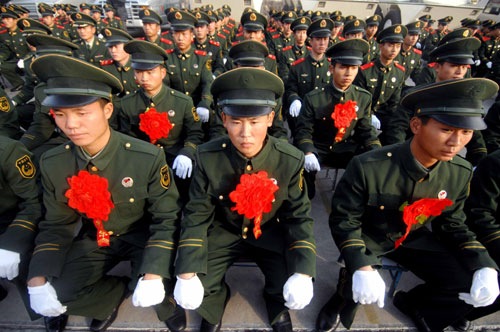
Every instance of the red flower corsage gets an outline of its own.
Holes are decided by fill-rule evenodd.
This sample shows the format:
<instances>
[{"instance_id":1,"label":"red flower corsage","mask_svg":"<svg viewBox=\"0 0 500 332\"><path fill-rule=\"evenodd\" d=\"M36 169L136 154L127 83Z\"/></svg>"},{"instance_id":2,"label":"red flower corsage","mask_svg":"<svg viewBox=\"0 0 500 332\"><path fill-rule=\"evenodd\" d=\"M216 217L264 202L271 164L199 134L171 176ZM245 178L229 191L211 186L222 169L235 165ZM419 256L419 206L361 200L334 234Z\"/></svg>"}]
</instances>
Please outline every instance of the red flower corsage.
<instances>
[{"instance_id":1,"label":"red flower corsage","mask_svg":"<svg viewBox=\"0 0 500 332\"><path fill-rule=\"evenodd\" d=\"M334 113L332 111L331 117L334 121L334 126L338 129L337 133L335 137L335 142L341 141L346 131L346 128L348 128L353 120L357 118L356 108L357 104L355 101L350 100L343 104L339 104L335 105Z\"/></svg>"},{"instance_id":2,"label":"red flower corsage","mask_svg":"<svg viewBox=\"0 0 500 332\"><path fill-rule=\"evenodd\" d=\"M158 113L155 108L150 108L143 113L139 115L140 120L140 124L139 129L144 132L148 135L152 144L155 144L157 140L163 138L167 138L170 130L174 127L169 120L167 113Z\"/></svg>"}]
</instances>

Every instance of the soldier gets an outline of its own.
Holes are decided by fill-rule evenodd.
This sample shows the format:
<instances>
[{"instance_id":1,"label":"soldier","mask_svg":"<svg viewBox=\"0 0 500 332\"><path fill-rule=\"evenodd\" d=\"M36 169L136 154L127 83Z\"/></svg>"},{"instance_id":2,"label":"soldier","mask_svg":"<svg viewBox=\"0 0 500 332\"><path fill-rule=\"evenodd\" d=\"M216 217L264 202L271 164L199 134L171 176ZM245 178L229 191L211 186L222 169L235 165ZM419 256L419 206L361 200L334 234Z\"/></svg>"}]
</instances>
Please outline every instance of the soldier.
<instances>
[{"instance_id":1,"label":"soldier","mask_svg":"<svg viewBox=\"0 0 500 332\"><path fill-rule=\"evenodd\" d=\"M195 309L203 317L200 332L212 332L219 331L225 306L230 298L230 291L224 279L227 270L238 257L245 255L255 260L265 277L264 296L269 320L274 331L292 332L292 323L287 309L299 310L307 306L313 295L312 279L315 275L315 247L313 233L313 220L309 217L310 203L302 176L304 160L303 154L291 145L266 134L273 121L275 102L283 92L283 84L278 76L264 70L253 68L238 68L218 76L212 86L212 91L222 109L224 125L228 131L228 137L222 137L200 146L196 153L196 166L190 191L190 200L184 212L178 258L176 264L177 282L174 293L177 303L187 309ZM253 219L253 235L248 233ZM260 199L251 193L263 194Z\"/></svg>"},{"instance_id":2,"label":"soldier","mask_svg":"<svg viewBox=\"0 0 500 332\"><path fill-rule=\"evenodd\" d=\"M103 21L107 26L108 27L115 28L123 30L126 30L123 22L120 18L120 17L115 16L116 14L116 9L110 4L105 4L103 8L105 12L106 18L103 19Z\"/></svg>"},{"instance_id":3,"label":"soldier","mask_svg":"<svg viewBox=\"0 0 500 332\"><path fill-rule=\"evenodd\" d=\"M74 42L80 45L79 49L75 52L74 56L82 60L89 62L98 66L100 61L110 57L104 41L96 36L96 21L91 17L85 14L76 13L71 15L71 17L74 22L73 24L77 29L80 39Z\"/></svg>"},{"instance_id":4,"label":"soldier","mask_svg":"<svg viewBox=\"0 0 500 332\"><path fill-rule=\"evenodd\" d=\"M333 29L332 29L329 43L329 47L340 41L346 40L341 36L341 35L344 25L344 17L339 14L337 15L333 15L333 13L330 17L330 18L334 23Z\"/></svg>"},{"instance_id":5,"label":"soldier","mask_svg":"<svg viewBox=\"0 0 500 332\"><path fill-rule=\"evenodd\" d=\"M376 35L378 31L379 25L382 19L380 15L373 15L366 19L365 36L363 37L368 43L370 47L364 63L370 62L378 57L378 51L379 53L378 45L376 41Z\"/></svg>"},{"instance_id":6,"label":"soldier","mask_svg":"<svg viewBox=\"0 0 500 332\"><path fill-rule=\"evenodd\" d=\"M492 62L495 58L500 48L500 44L499 40L500 36L500 22L495 24L490 27L490 32L488 36L483 36L481 39L481 46L478 51L478 56L479 58L476 62L476 66L481 66L478 70L477 75L482 76L491 70L493 66Z\"/></svg>"},{"instance_id":7,"label":"soldier","mask_svg":"<svg viewBox=\"0 0 500 332\"><path fill-rule=\"evenodd\" d=\"M195 16L197 20L194 25L194 33L195 37L194 42L196 49L207 52L207 54L211 59L212 71L214 78L220 74L224 71L224 64L222 58L222 53L221 44L217 41L208 38L208 26L212 20L210 16L203 12L199 11L200 12L196 12Z\"/></svg>"},{"instance_id":8,"label":"soldier","mask_svg":"<svg viewBox=\"0 0 500 332\"><path fill-rule=\"evenodd\" d=\"M422 50L426 39L430 33L431 29L428 24L431 19L431 15L427 14L418 18L418 20L422 22L423 26L422 27L421 33L417 42L415 46L417 49Z\"/></svg>"},{"instance_id":9,"label":"soldier","mask_svg":"<svg viewBox=\"0 0 500 332\"><path fill-rule=\"evenodd\" d=\"M377 40L379 44L380 54L376 60L361 66L354 84L367 90L372 94L372 124L378 129L382 130L379 139L383 145L391 144L398 141L393 137L392 128L392 119L400 100L402 86L404 82L405 68L394 61L400 51L402 43L407 33L407 28L402 25L393 25L382 30L377 36Z\"/></svg>"},{"instance_id":10,"label":"soldier","mask_svg":"<svg viewBox=\"0 0 500 332\"><path fill-rule=\"evenodd\" d=\"M213 11L209 10L205 13L210 17L210 21L208 27L208 39L213 41L219 43L221 47L224 65L227 60L228 44L229 42L225 36L217 31L216 26L217 17L215 13Z\"/></svg>"},{"instance_id":11,"label":"soldier","mask_svg":"<svg viewBox=\"0 0 500 332\"><path fill-rule=\"evenodd\" d=\"M422 52L418 49L414 47L418 41L421 31L422 26L422 22L418 21L406 25L408 32L403 41L400 52L394 61L401 65L405 67L404 84L406 84L406 81L410 76L415 83L416 77L420 74L421 68L421 60Z\"/></svg>"},{"instance_id":12,"label":"soldier","mask_svg":"<svg viewBox=\"0 0 500 332\"><path fill-rule=\"evenodd\" d=\"M482 79L466 79L434 83L420 87L403 98L401 103L416 114L411 121L411 129L415 136L411 141L386 147L354 157L337 187L332 200L332 211L329 221L333 237L344 259L346 268L341 269L337 291L320 312L317 323L318 331L334 331L341 321L346 328L350 328L359 304L375 304L384 307L385 284L378 271L381 266L381 257L387 257L401 264L425 281L407 292L401 291L394 296L394 306L411 318L420 332L441 331L448 326L462 326L463 318L477 307L490 305L498 295L497 266L465 223L464 202L468 195L472 169L471 165L456 155L472 137L473 130L484 127L482 102L496 93L498 86L491 81Z\"/></svg>"},{"instance_id":13,"label":"soldier","mask_svg":"<svg viewBox=\"0 0 500 332\"><path fill-rule=\"evenodd\" d=\"M291 24L297 19L297 15L294 11L290 11L284 13L281 18L283 28L281 32L276 34L271 37L273 45L274 52L277 56L281 52L283 48L294 45L294 36L293 31L291 28Z\"/></svg>"},{"instance_id":14,"label":"soldier","mask_svg":"<svg viewBox=\"0 0 500 332\"><path fill-rule=\"evenodd\" d=\"M11 100L5 91L0 86L0 136L9 137L13 139L18 139L22 132L20 129L17 115L14 110L14 106Z\"/></svg>"},{"instance_id":15,"label":"soldier","mask_svg":"<svg viewBox=\"0 0 500 332\"><path fill-rule=\"evenodd\" d=\"M102 17L102 10L101 6L97 5L92 5L91 8L91 16L96 22L96 30L98 35L102 38L101 31L106 27L106 23L101 19Z\"/></svg>"},{"instance_id":16,"label":"soldier","mask_svg":"<svg viewBox=\"0 0 500 332\"><path fill-rule=\"evenodd\" d=\"M70 37L68 31L66 31L64 26L56 23L56 20L54 16L55 14L53 9L49 6L45 6L41 5L39 10L41 15L42 15L42 22L49 27L53 36L64 39L70 41Z\"/></svg>"},{"instance_id":17,"label":"soldier","mask_svg":"<svg viewBox=\"0 0 500 332\"><path fill-rule=\"evenodd\" d=\"M303 16L294 20L290 27L293 32L294 40L294 45L292 45L282 48L281 52L279 52L277 61L278 63L278 73L281 79L285 82L288 80L288 76L292 63L306 56L311 47L306 46L307 34L307 30L311 24L311 20L307 17Z\"/></svg>"},{"instance_id":18,"label":"soldier","mask_svg":"<svg viewBox=\"0 0 500 332\"><path fill-rule=\"evenodd\" d=\"M355 19L348 21L346 19L346 22L344 26L343 32L345 39L357 38L359 39L363 38L363 32L365 29L366 25L365 21L357 19Z\"/></svg>"},{"instance_id":19,"label":"soldier","mask_svg":"<svg viewBox=\"0 0 500 332\"><path fill-rule=\"evenodd\" d=\"M423 58L427 61L431 51L438 45L441 40L448 32L448 25L454 18L450 16L447 16L438 20L438 29L431 31L425 41L423 52L424 54Z\"/></svg>"},{"instance_id":20,"label":"soldier","mask_svg":"<svg viewBox=\"0 0 500 332\"><path fill-rule=\"evenodd\" d=\"M161 47L166 50L171 50L174 46L172 41L162 37L161 34L161 25L163 21L157 13L152 10L148 9L144 9L139 12L139 16L142 21L143 25L143 29L145 37L138 38L141 40L145 40L153 43Z\"/></svg>"},{"instance_id":21,"label":"soldier","mask_svg":"<svg viewBox=\"0 0 500 332\"><path fill-rule=\"evenodd\" d=\"M185 328L185 314L181 307L173 306L169 288L176 246L177 216L180 209L177 190L163 152L160 148L114 131L107 124L113 110L111 96L123 88L114 76L84 61L60 55L48 55L33 61L33 69L39 78L47 84L47 96L43 101L44 105L52 108L57 125L72 140L44 155L40 167L43 186L44 203L48 211L39 225L39 231L29 269L28 288L32 310L45 316L47 330L63 330L69 314L91 317L90 331L105 331L115 319L121 303L135 287L132 303L136 306L145 307L154 305L159 319L165 321L171 331L179 331ZM131 260L133 279L106 275L109 270L123 260ZM77 236L73 235L81 219L82 227Z\"/></svg>"},{"instance_id":22,"label":"soldier","mask_svg":"<svg viewBox=\"0 0 500 332\"><path fill-rule=\"evenodd\" d=\"M80 12L86 15L91 16L91 5L90 5L86 3L82 3L79 5L80 11Z\"/></svg>"},{"instance_id":23,"label":"soldier","mask_svg":"<svg viewBox=\"0 0 500 332\"><path fill-rule=\"evenodd\" d=\"M198 145L201 144L203 135L200 119L190 97L183 93L166 86L162 81L167 74L167 53L159 46L143 41L131 41L125 45L124 50L132 56L132 68L141 87L136 92L126 96L122 99L119 113L120 121L120 131L134 137L153 142L159 146L163 147L167 162L175 171L175 181L181 194L182 202L186 202L191 174L193 165L194 155ZM163 121L162 132L148 134L147 127L147 122L142 123L143 114L153 109L158 113L167 115Z\"/></svg>"},{"instance_id":24,"label":"soldier","mask_svg":"<svg viewBox=\"0 0 500 332\"><path fill-rule=\"evenodd\" d=\"M0 31L0 72L8 82L12 85L11 92L18 91L23 87L24 82L20 75L17 72L17 64L19 60L23 58L29 53L29 49L23 36L17 25L17 21L19 17L18 13L11 9L6 7L0 7L1 15L0 15L3 26L6 28Z\"/></svg>"},{"instance_id":25,"label":"soldier","mask_svg":"<svg viewBox=\"0 0 500 332\"><path fill-rule=\"evenodd\" d=\"M328 84L320 90L314 90L306 94L300 114L298 118L294 141L298 147L305 155L305 178L308 189L309 198L313 199L315 192L315 175L320 170L321 165L337 168L344 168L354 155L380 147L380 143L376 136L375 130L371 125L371 96L367 91L356 86L352 85L362 61L363 57L369 50L369 46L367 42L361 39L350 39L338 43L328 49L326 55L330 57L331 64L329 68L332 79L332 84Z\"/></svg>"}]
</instances>

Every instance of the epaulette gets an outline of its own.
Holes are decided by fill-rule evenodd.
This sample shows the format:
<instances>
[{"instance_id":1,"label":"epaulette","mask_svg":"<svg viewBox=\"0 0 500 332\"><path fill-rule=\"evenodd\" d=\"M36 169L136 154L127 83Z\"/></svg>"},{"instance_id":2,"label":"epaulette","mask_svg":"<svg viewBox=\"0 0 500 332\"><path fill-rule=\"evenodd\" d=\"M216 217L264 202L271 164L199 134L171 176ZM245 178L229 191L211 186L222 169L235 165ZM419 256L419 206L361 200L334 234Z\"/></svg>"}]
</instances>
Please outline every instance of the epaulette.
<instances>
[{"instance_id":1,"label":"epaulette","mask_svg":"<svg viewBox=\"0 0 500 332\"><path fill-rule=\"evenodd\" d=\"M422 55L422 51L415 48L413 48L413 52L415 52L417 54Z\"/></svg>"},{"instance_id":2,"label":"epaulette","mask_svg":"<svg viewBox=\"0 0 500 332\"><path fill-rule=\"evenodd\" d=\"M340 36L338 38L340 39L338 40L345 41L345 38Z\"/></svg>"},{"instance_id":3,"label":"epaulette","mask_svg":"<svg viewBox=\"0 0 500 332\"><path fill-rule=\"evenodd\" d=\"M6 33L8 31L6 30L2 30L1 29L0 34Z\"/></svg>"},{"instance_id":4,"label":"epaulette","mask_svg":"<svg viewBox=\"0 0 500 332\"><path fill-rule=\"evenodd\" d=\"M142 154L147 154L153 156L157 156L160 148L153 144L149 143L145 141L136 139L121 133L119 133L121 137L120 147L124 150L141 153Z\"/></svg>"},{"instance_id":5,"label":"epaulette","mask_svg":"<svg viewBox=\"0 0 500 332\"><path fill-rule=\"evenodd\" d=\"M209 44L215 45L216 46L220 46L220 43L216 41L212 40L209 40Z\"/></svg>"},{"instance_id":6,"label":"epaulette","mask_svg":"<svg viewBox=\"0 0 500 332\"><path fill-rule=\"evenodd\" d=\"M301 58L297 60L292 63L292 66L294 66L301 63L302 62L306 60L305 56L304 58Z\"/></svg>"},{"instance_id":7,"label":"epaulette","mask_svg":"<svg viewBox=\"0 0 500 332\"><path fill-rule=\"evenodd\" d=\"M165 43L169 45L172 45L172 41L169 40L164 38L161 38L160 41Z\"/></svg>"},{"instance_id":8,"label":"epaulette","mask_svg":"<svg viewBox=\"0 0 500 332\"><path fill-rule=\"evenodd\" d=\"M118 20L122 20L121 19L120 17L114 17L114 19Z\"/></svg>"},{"instance_id":9,"label":"epaulette","mask_svg":"<svg viewBox=\"0 0 500 332\"><path fill-rule=\"evenodd\" d=\"M277 35L273 35L272 38L273 39L279 38L281 35L279 34L275 34Z\"/></svg>"},{"instance_id":10,"label":"epaulette","mask_svg":"<svg viewBox=\"0 0 500 332\"><path fill-rule=\"evenodd\" d=\"M193 52L198 55L201 55L206 56L207 54L207 52L206 51L196 50Z\"/></svg>"},{"instance_id":11,"label":"epaulette","mask_svg":"<svg viewBox=\"0 0 500 332\"><path fill-rule=\"evenodd\" d=\"M228 29L223 29L223 30L226 34L230 34L230 31L226 30Z\"/></svg>"},{"instance_id":12,"label":"epaulette","mask_svg":"<svg viewBox=\"0 0 500 332\"><path fill-rule=\"evenodd\" d=\"M281 51L287 51L291 49L292 49L292 47L294 46L290 45L281 49L283 50Z\"/></svg>"},{"instance_id":13,"label":"epaulette","mask_svg":"<svg viewBox=\"0 0 500 332\"><path fill-rule=\"evenodd\" d=\"M459 155L457 154L456 156L452 158L449 162L453 164L461 166L471 171L473 169L471 164L465 159Z\"/></svg>"},{"instance_id":14,"label":"epaulette","mask_svg":"<svg viewBox=\"0 0 500 332\"><path fill-rule=\"evenodd\" d=\"M218 33L217 36L222 37L220 38L226 39L226 36L222 35L224 34Z\"/></svg>"},{"instance_id":15,"label":"epaulette","mask_svg":"<svg viewBox=\"0 0 500 332\"><path fill-rule=\"evenodd\" d=\"M105 19L104 19L101 21L105 23L108 24L108 21Z\"/></svg>"},{"instance_id":16,"label":"epaulette","mask_svg":"<svg viewBox=\"0 0 500 332\"><path fill-rule=\"evenodd\" d=\"M210 141L202 145L198 146L198 153L210 152L221 151L225 149L226 149L226 147L230 146L230 141L228 137L224 136Z\"/></svg>"},{"instance_id":17,"label":"epaulette","mask_svg":"<svg viewBox=\"0 0 500 332\"><path fill-rule=\"evenodd\" d=\"M243 36L243 32L236 34L236 37L240 37Z\"/></svg>"},{"instance_id":18,"label":"epaulette","mask_svg":"<svg viewBox=\"0 0 500 332\"><path fill-rule=\"evenodd\" d=\"M140 37L138 38L136 39L138 40L145 40L145 37Z\"/></svg>"},{"instance_id":19,"label":"epaulette","mask_svg":"<svg viewBox=\"0 0 500 332\"><path fill-rule=\"evenodd\" d=\"M432 62L434 63L429 63L428 66L429 68L433 68L436 64L436 62Z\"/></svg>"},{"instance_id":20,"label":"epaulette","mask_svg":"<svg viewBox=\"0 0 500 332\"><path fill-rule=\"evenodd\" d=\"M69 142L62 144L51 149L42 155L40 162L45 161L51 158L56 157L62 154L67 153L74 153L71 151L73 147L74 149L74 145Z\"/></svg>"},{"instance_id":21,"label":"epaulette","mask_svg":"<svg viewBox=\"0 0 500 332\"><path fill-rule=\"evenodd\" d=\"M297 159L297 160L301 160L302 157L303 159L303 152L299 150L292 145L287 142L284 142L280 140L276 139L276 141L274 144L275 148L279 151L283 153L293 157Z\"/></svg>"},{"instance_id":22,"label":"epaulette","mask_svg":"<svg viewBox=\"0 0 500 332\"><path fill-rule=\"evenodd\" d=\"M329 56L327 59L328 62L331 62L331 58Z\"/></svg>"},{"instance_id":23,"label":"epaulette","mask_svg":"<svg viewBox=\"0 0 500 332\"><path fill-rule=\"evenodd\" d=\"M395 67L396 67L403 71L404 72L405 71L405 67L400 65L397 63L395 63Z\"/></svg>"},{"instance_id":24,"label":"epaulette","mask_svg":"<svg viewBox=\"0 0 500 332\"><path fill-rule=\"evenodd\" d=\"M169 31L168 30L161 33L162 36L165 35L169 34Z\"/></svg>"},{"instance_id":25,"label":"epaulette","mask_svg":"<svg viewBox=\"0 0 500 332\"><path fill-rule=\"evenodd\" d=\"M174 49L168 49L170 50L166 50L164 51L168 54L170 54L174 52Z\"/></svg>"},{"instance_id":26,"label":"epaulette","mask_svg":"<svg viewBox=\"0 0 500 332\"><path fill-rule=\"evenodd\" d=\"M231 46L233 46L239 43L239 41L236 41L232 43Z\"/></svg>"},{"instance_id":27,"label":"epaulette","mask_svg":"<svg viewBox=\"0 0 500 332\"><path fill-rule=\"evenodd\" d=\"M485 42L490 40L491 38L487 36L483 36L482 38L483 42L484 40Z\"/></svg>"},{"instance_id":28,"label":"epaulette","mask_svg":"<svg viewBox=\"0 0 500 332\"><path fill-rule=\"evenodd\" d=\"M57 25L55 26L61 29L65 29L65 27L61 25Z\"/></svg>"},{"instance_id":29,"label":"epaulette","mask_svg":"<svg viewBox=\"0 0 500 332\"><path fill-rule=\"evenodd\" d=\"M312 47L310 46L306 46L306 47L308 50L312 50Z\"/></svg>"},{"instance_id":30,"label":"epaulette","mask_svg":"<svg viewBox=\"0 0 500 332\"><path fill-rule=\"evenodd\" d=\"M438 32L438 30L432 30L434 31L430 32L430 34L434 34Z\"/></svg>"},{"instance_id":31,"label":"epaulette","mask_svg":"<svg viewBox=\"0 0 500 332\"><path fill-rule=\"evenodd\" d=\"M270 54L269 53L268 58L275 60L276 60L276 57L274 55Z\"/></svg>"},{"instance_id":32,"label":"epaulette","mask_svg":"<svg viewBox=\"0 0 500 332\"><path fill-rule=\"evenodd\" d=\"M105 60L100 60L100 65L103 66L109 65L114 63L114 60L112 59L109 59Z\"/></svg>"},{"instance_id":33,"label":"epaulette","mask_svg":"<svg viewBox=\"0 0 500 332\"><path fill-rule=\"evenodd\" d=\"M361 66L360 67L361 70L364 70L374 66L375 64L374 62L370 62L366 64Z\"/></svg>"},{"instance_id":34,"label":"epaulette","mask_svg":"<svg viewBox=\"0 0 500 332\"><path fill-rule=\"evenodd\" d=\"M272 28L268 31L271 33L273 33L277 31L277 29L273 28Z\"/></svg>"}]
</instances>

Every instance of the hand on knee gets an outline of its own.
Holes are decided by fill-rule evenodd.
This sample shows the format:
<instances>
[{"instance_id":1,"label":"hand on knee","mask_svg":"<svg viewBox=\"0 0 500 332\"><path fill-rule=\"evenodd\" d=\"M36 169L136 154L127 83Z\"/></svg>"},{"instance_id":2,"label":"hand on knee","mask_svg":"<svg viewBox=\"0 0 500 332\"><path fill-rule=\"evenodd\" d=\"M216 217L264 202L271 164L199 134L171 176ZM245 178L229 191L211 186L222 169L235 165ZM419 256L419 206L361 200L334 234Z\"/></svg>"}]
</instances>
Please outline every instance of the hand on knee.
<instances>
[{"instance_id":1,"label":"hand on knee","mask_svg":"<svg viewBox=\"0 0 500 332\"><path fill-rule=\"evenodd\" d=\"M286 302L285 304L288 308L296 310L300 310L309 304L313 296L313 286L312 277L307 275L298 273L294 273L293 275L289 277L283 288L283 296Z\"/></svg>"},{"instance_id":2,"label":"hand on knee","mask_svg":"<svg viewBox=\"0 0 500 332\"><path fill-rule=\"evenodd\" d=\"M47 281L44 285L32 287L28 286L28 290L30 298L30 305L33 310L37 313L44 316L53 317L58 316L67 311L67 307L62 305L58 299L56 292L52 285Z\"/></svg>"},{"instance_id":3,"label":"hand on knee","mask_svg":"<svg viewBox=\"0 0 500 332\"><path fill-rule=\"evenodd\" d=\"M165 291L162 278L147 280L141 277L138 282L133 295L132 302L134 306L147 307L155 305L161 303L164 299L165 295Z\"/></svg>"},{"instance_id":4,"label":"hand on knee","mask_svg":"<svg viewBox=\"0 0 500 332\"><path fill-rule=\"evenodd\" d=\"M459 298L465 302L475 307L480 307L487 306L491 304L495 301L499 294L498 273L495 269L491 268L482 268L474 272L470 293L459 293Z\"/></svg>"},{"instance_id":5,"label":"hand on knee","mask_svg":"<svg viewBox=\"0 0 500 332\"><path fill-rule=\"evenodd\" d=\"M371 304L376 303L381 309L384 305L385 291L385 284L378 271L365 271L357 270L353 275L353 282L352 286L353 298L354 302L362 304Z\"/></svg>"},{"instance_id":6,"label":"hand on knee","mask_svg":"<svg viewBox=\"0 0 500 332\"><path fill-rule=\"evenodd\" d=\"M196 274L192 278L188 279L184 279L178 276L177 277L177 281L174 290L174 298L179 305L185 309L192 310L197 309L201 304L203 300L204 294L204 289L202 284L200 280Z\"/></svg>"}]
</instances>

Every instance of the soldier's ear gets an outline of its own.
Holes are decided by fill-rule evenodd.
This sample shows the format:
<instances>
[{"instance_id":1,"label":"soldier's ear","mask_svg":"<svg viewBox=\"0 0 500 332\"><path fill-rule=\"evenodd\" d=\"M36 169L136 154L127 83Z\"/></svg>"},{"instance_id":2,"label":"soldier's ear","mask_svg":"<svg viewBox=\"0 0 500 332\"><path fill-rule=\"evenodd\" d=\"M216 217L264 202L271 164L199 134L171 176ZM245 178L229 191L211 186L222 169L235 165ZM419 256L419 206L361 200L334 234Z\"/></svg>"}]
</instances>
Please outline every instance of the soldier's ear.
<instances>
[{"instance_id":1,"label":"soldier's ear","mask_svg":"<svg viewBox=\"0 0 500 332\"><path fill-rule=\"evenodd\" d=\"M413 134L416 135L420 130L423 124L421 119L415 116L410 121L410 128Z\"/></svg>"},{"instance_id":2,"label":"soldier's ear","mask_svg":"<svg viewBox=\"0 0 500 332\"><path fill-rule=\"evenodd\" d=\"M270 128L272 126L275 115L275 111L271 111L271 113L269 113L268 118L267 126Z\"/></svg>"},{"instance_id":3,"label":"soldier's ear","mask_svg":"<svg viewBox=\"0 0 500 332\"><path fill-rule=\"evenodd\" d=\"M114 107L112 102L109 102L105 104L103 108L105 116L105 117L108 121L111 117L113 113Z\"/></svg>"}]
</instances>

